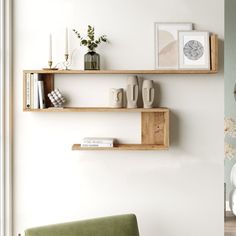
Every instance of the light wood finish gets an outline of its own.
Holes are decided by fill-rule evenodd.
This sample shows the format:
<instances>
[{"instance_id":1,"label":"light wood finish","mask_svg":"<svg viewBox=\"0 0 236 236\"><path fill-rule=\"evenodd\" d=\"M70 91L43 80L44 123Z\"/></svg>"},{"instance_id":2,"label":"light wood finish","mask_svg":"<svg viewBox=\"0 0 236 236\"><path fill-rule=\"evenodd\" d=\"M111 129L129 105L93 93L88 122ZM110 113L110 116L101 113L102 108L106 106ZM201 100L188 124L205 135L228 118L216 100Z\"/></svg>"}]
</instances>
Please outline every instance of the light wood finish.
<instances>
[{"instance_id":1,"label":"light wood finish","mask_svg":"<svg viewBox=\"0 0 236 236\"><path fill-rule=\"evenodd\" d=\"M50 107L51 106L51 102L47 95L49 93L53 90L54 90L54 74L42 74L40 80L41 78L44 82L44 87L45 99L46 107Z\"/></svg>"},{"instance_id":2,"label":"light wood finish","mask_svg":"<svg viewBox=\"0 0 236 236\"><path fill-rule=\"evenodd\" d=\"M224 226L225 235L236 235L236 216L235 216L230 212L226 212L226 214ZM232 234L233 233L235 234Z\"/></svg>"},{"instance_id":3,"label":"light wood finish","mask_svg":"<svg viewBox=\"0 0 236 236\"><path fill-rule=\"evenodd\" d=\"M218 71L218 39L217 35L212 35L210 38L210 42L211 42L210 46L211 50L211 70L214 71Z\"/></svg>"},{"instance_id":4,"label":"light wood finish","mask_svg":"<svg viewBox=\"0 0 236 236\"><path fill-rule=\"evenodd\" d=\"M165 127L164 118L164 113L154 113L156 112L151 113L146 112L142 112L141 115L142 137L142 144L155 144L164 145L164 125Z\"/></svg>"},{"instance_id":5,"label":"light wood finish","mask_svg":"<svg viewBox=\"0 0 236 236\"><path fill-rule=\"evenodd\" d=\"M109 151L118 150L167 150L168 148L167 146L161 145L142 144L117 144L115 147L111 148L106 148L88 147L81 147L81 145L79 144L75 144L72 146L72 150L79 150L90 151L97 150L111 150Z\"/></svg>"},{"instance_id":6,"label":"light wood finish","mask_svg":"<svg viewBox=\"0 0 236 236\"><path fill-rule=\"evenodd\" d=\"M118 108L100 107L75 107L55 108L51 107L53 108L39 109L24 109L24 111L33 112L147 112L145 113L154 112L167 112L168 110L168 108L154 108L150 109L140 108Z\"/></svg>"},{"instance_id":7,"label":"light wood finish","mask_svg":"<svg viewBox=\"0 0 236 236\"><path fill-rule=\"evenodd\" d=\"M217 71L209 70L56 70L58 71L50 70L24 70L24 73L30 73L49 74L136 74L134 75L139 74L213 74L217 73Z\"/></svg>"}]
</instances>

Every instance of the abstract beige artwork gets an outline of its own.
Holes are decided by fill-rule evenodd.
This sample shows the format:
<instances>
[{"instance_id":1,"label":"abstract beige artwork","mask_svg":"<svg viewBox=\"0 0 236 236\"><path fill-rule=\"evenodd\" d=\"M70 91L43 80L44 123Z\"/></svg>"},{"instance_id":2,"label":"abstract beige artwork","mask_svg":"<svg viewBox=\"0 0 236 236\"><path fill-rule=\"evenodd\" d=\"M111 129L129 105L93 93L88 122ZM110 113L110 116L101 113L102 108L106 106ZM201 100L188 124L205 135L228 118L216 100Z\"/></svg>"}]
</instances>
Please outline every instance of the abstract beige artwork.
<instances>
[{"instance_id":1,"label":"abstract beige artwork","mask_svg":"<svg viewBox=\"0 0 236 236\"><path fill-rule=\"evenodd\" d=\"M178 43L178 31L181 30L192 30L192 23L155 23L156 37L155 44L156 52L155 50L156 64L156 69L178 69L178 57L179 59L178 48L179 44Z\"/></svg>"}]
</instances>

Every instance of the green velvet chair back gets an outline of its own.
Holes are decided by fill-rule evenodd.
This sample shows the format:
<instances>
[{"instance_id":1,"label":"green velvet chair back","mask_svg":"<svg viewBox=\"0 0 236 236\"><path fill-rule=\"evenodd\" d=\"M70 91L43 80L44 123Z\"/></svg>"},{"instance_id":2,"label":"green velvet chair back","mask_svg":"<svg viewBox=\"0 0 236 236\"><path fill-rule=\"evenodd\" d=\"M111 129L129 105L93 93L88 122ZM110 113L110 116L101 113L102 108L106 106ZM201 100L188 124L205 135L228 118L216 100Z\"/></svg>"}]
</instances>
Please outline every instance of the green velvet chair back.
<instances>
[{"instance_id":1,"label":"green velvet chair back","mask_svg":"<svg viewBox=\"0 0 236 236\"><path fill-rule=\"evenodd\" d=\"M101 218L86 220L66 223L51 225L34 228L27 229L25 232L25 236L139 236L139 234L136 216L132 214L127 215L113 216Z\"/></svg>"}]
</instances>

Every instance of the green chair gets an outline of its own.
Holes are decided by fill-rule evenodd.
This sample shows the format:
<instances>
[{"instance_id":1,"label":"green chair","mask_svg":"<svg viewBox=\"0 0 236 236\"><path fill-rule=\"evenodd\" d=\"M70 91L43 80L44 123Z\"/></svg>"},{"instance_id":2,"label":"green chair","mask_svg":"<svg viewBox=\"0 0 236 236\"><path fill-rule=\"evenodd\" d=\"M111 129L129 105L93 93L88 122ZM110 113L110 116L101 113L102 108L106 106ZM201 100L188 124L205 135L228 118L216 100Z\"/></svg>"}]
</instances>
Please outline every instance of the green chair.
<instances>
[{"instance_id":1,"label":"green chair","mask_svg":"<svg viewBox=\"0 0 236 236\"><path fill-rule=\"evenodd\" d=\"M44 226L33 228L27 229L25 232L25 236L139 236L139 234L136 216L133 214L126 214L128 215L123 215L106 217L94 219L79 221L72 222L59 224Z\"/></svg>"}]
</instances>

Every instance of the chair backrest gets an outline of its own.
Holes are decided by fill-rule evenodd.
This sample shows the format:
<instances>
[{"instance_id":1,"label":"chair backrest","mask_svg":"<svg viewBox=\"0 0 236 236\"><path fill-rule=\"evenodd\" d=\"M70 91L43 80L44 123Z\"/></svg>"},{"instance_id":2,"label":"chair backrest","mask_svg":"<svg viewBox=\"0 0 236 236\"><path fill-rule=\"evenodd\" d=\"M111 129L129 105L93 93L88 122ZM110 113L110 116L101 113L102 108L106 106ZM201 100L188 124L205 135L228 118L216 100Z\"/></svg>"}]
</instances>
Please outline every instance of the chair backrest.
<instances>
[{"instance_id":1,"label":"chair backrest","mask_svg":"<svg viewBox=\"0 0 236 236\"><path fill-rule=\"evenodd\" d=\"M123 215L106 217L94 219L80 221L57 224L27 229L25 232L25 236L139 236L138 226L136 216L133 214L129 214L127 215Z\"/></svg>"}]
</instances>

